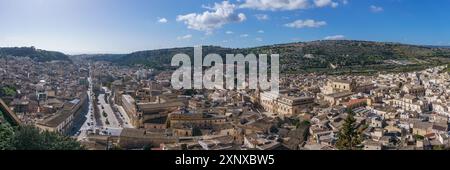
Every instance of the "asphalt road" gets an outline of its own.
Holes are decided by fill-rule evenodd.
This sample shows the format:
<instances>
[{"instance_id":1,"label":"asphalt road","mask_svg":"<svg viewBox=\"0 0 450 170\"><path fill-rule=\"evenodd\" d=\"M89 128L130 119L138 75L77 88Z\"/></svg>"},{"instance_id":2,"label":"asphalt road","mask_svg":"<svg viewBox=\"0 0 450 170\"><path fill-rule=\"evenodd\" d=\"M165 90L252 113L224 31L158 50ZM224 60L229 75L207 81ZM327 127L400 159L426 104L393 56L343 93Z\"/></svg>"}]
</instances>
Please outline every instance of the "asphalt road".
<instances>
[{"instance_id":1,"label":"asphalt road","mask_svg":"<svg viewBox=\"0 0 450 170\"><path fill-rule=\"evenodd\" d=\"M112 109L110 104L106 103L105 98L105 94L100 94L98 98L99 100L98 106L99 108L100 113L102 117L101 121L102 120L104 127L115 128L120 128L120 125ZM107 117L104 117L103 113L106 113Z\"/></svg>"}]
</instances>

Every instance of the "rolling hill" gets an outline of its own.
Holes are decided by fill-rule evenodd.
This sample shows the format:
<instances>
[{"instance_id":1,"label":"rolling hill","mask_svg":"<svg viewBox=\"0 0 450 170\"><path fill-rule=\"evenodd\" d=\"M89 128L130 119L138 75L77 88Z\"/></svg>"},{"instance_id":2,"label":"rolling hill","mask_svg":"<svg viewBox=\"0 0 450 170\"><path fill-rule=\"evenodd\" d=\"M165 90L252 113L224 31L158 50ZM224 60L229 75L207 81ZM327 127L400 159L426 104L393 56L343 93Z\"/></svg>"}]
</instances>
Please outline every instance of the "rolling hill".
<instances>
[{"instance_id":1,"label":"rolling hill","mask_svg":"<svg viewBox=\"0 0 450 170\"><path fill-rule=\"evenodd\" d=\"M5 56L24 57L28 57L36 61L43 62L57 60L62 60L69 61L69 57L66 55L60 52L49 51L37 49L33 47L9 47L7 48L0 48L0 56Z\"/></svg>"},{"instance_id":2,"label":"rolling hill","mask_svg":"<svg viewBox=\"0 0 450 170\"><path fill-rule=\"evenodd\" d=\"M418 69L428 66L450 63L450 49L439 47L412 45L393 43L347 40L326 40L322 41L303 42L238 49L213 46L203 46L203 55L210 53L216 53L225 56L225 54L235 54L239 53L246 54L252 53L259 54L280 54L280 62L282 72L292 73L318 71L331 72L340 72L344 71L367 72L379 70L383 70L404 71ZM154 68L161 69L168 68L172 57L176 54L181 53L185 53L192 57L194 52L192 47L179 48L152 50L136 52L107 59L117 64L128 65L142 65Z\"/></svg>"}]
</instances>

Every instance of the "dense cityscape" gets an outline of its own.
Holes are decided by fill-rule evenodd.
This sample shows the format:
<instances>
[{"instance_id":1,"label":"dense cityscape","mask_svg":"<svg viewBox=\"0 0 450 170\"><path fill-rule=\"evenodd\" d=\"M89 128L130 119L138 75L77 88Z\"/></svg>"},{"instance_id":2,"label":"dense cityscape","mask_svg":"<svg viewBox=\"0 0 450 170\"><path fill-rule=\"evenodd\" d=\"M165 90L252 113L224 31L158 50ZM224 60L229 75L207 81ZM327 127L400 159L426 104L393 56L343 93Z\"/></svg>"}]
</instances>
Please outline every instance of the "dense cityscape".
<instances>
[{"instance_id":1,"label":"dense cityscape","mask_svg":"<svg viewBox=\"0 0 450 170\"><path fill-rule=\"evenodd\" d=\"M223 165L287 165L303 163L316 166L329 165L337 167L339 163L361 162L341 155L332 158L335 151L395 150L391 155L396 160L401 150L450 150L450 22L445 22L450 16L450 1L358 0L173 0L156 1L139 0L0 0L0 151L6 151L8 158L21 158L25 155L14 156L16 150L98 151L109 151L106 155L92 155L95 159L79 155L80 161L70 160L60 154L55 158L31 154L32 160L45 159L44 161L29 162L18 159L30 165L39 165L50 162L67 162L86 166L83 162L93 162L100 165L133 165L139 162L179 166L200 165L204 167ZM130 150L153 151L151 155L116 156L108 153L129 153ZM446 163L441 161L424 161L426 154L410 160L411 164ZM299 152L321 163L315 164L296 157ZM383 155L378 163L393 162ZM351 155L369 161L373 159Z\"/></svg>"},{"instance_id":2,"label":"dense cityscape","mask_svg":"<svg viewBox=\"0 0 450 170\"><path fill-rule=\"evenodd\" d=\"M8 56L0 58L1 67L0 72L2 92L2 111L5 117L13 117L10 122L36 127L41 131L53 132L69 137L78 142L86 149L93 150L129 149L148 150L340 150L432 150L449 148L449 132L450 102L449 96L450 76L446 65L411 72L395 73L381 73L370 75L347 74L341 75L332 75L312 73L302 74L282 74L280 82L280 95L275 95L267 91L249 90L174 90L171 86L170 81L173 70L156 70L139 66L121 66L105 61L97 61L81 56L74 57L68 61L39 62L27 57L16 57ZM1 118L1 124L8 123L7 118Z\"/></svg>"}]
</instances>

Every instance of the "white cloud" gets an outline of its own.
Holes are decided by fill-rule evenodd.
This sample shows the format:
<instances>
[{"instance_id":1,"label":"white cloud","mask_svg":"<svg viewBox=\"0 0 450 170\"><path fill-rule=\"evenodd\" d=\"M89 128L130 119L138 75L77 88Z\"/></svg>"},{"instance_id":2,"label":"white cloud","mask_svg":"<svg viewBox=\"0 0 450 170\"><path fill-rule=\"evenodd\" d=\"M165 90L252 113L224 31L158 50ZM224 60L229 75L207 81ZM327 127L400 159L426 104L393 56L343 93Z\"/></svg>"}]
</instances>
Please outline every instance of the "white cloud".
<instances>
[{"instance_id":1,"label":"white cloud","mask_svg":"<svg viewBox=\"0 0 450 170\"><path fill-rule=\"evenodd\" d=\"M334 35L332 36L328 36L323 39L327 40L341 40L345 39L345 36L343 35Z\"/></svg>"},{"instance_id":2,"label":"white cloud","mask_svg":"<svg viewBox=\"0 0 450 170\"><path fill-rule=\"evenodd\" d=\"M244 1L246 2L239 6L242 8L246 8L262 10L270 10L274 11L279 10L288 10L305 9L310 7L308 0L246 0Z\"/></svg>"},{"instance_id":3,"label":"white cloud","mask_svg":"<svg viewBox=\"0 0 450 170\"><path fill-rule=\"evenodd\" d=\"M285 24L286 27L295 28L318 28L326 25L328 24L324 21L317 21L310 19L306 20L297 20L291 23Z\"/></svg>"},{"instance_id":4,"label":"white cloud","mask_svg":"<svg viewBox=\"0 0 450 170\"><path fill-rule=\"evenodd\" d=\"M215 6L202 5L202 8L209 10L215 10L214 7Z\"/></svg>"},{"instance_id":5,"label":"white cloud","mask_svg":"<svg viewBox=\"0 0 450 170\"><path fill-rule=\"evenodd\" d=\"M158 22L161 23L166 23L169 21L165 18L158 18Z\"/></svg>"},{"instance_id":6,"label":"white cloud","mask_svg":"<svg viewBox=\"0 0 450 170\"><path fill-rule=\"evenodd\" d=\"M258 37L254 39L257 41L262 42L264 40L262 38Z\"/></svg>"},{"instance_id":7,"label":"white cloud","mask_svg":"<svg viewBox=\"0 0 450 170\"><path fill-rule=\"evenodd\" d=\"M339 3L333 0L245 0L245 2L239 6L242 8L247 8L261 10L269 10L273 11L286 10L291 10L306 9L315 7L319 7L320 8L329 6L335 8L339 5ZM346 0L341 0L342 3L346 4L349 2Z\"/></svg>"},{"instance_id":8,"label":"white cloud","mask_svg":"<svg viewBox=\"0 0 450 170\"><path fill-rule=\"evenodd\" d=\"M269 16L265 14L256 14L255 16L258 20L262 21L263 20L268 20L269 18Z\"/></svg>"},{"instance_id":9,"label":"white cloud","mask_svg":"<svg viewBox=\"0 0 450 170\"><path fill-rule=\"evenodd\" d=\"M385 10L381 7L373 5L371 5L370 8L371 11L375 13L384 11Z\"/></svg>"},{"instance_id":10,"label":"white cloud","mask_svg":"<svg viewBox=\"0 0 450 170\"><path fill-rule=\"evenodd\" d=\"M241 34L240 37L245 38L250 36L247 34Z\"/></svg>"},{"instance_id":11,"label":"white cloud","mask_svg":"<svg viewBox=\"0 0 450 170\"><path fill-rule=\"evenodd\" d=\"M323 7L330 6L334 8L335 8L340 4L331 0L314 0L314 2L315 6L319 7Z\"/></svg>"},{"instance_id":12,"label":"white cloud","mask_svg":"<svg viewBox=\"0 0 450 170\"><path fill-rule=\"evenodd\" d=\"M235 33L231 31L227 31L224 33L229 34L233 34Z\"/></svg>"},{"instance_id":13,"label":"white cloud","mask_svg":"<svg viewBox=\"0 0 450 170\"><path fill-rule=\"evenodd\" d=\"M342 2L342 4L346 5L350 2L347 0L341 0Z\"/></svg>"},{"instance_id":14,"label":"white cloud","mask_svg":"<svg viewBox=\"0 0 450 170\"><path fill-rule=\"evenodd\" d=\"M189 40L193 37L192 36L191 34L187 34L187 35L177 37L177 40Z\"/></svg>"},{"instance_id":15,"label":"white cloud","mask_svg":"<svg viewBox=\"0 0 450 170\"><path fill-rule=\"evenodd\" d=\"M331 7L335 8L340 4L336 2L332 2L331 5Z\"/></svg>"},{"instance_id":16,"label":"white cloud","mask_svg":"<svg viewBox=\"0 0 450 170\"><path fill-rule=\"evenodd\" d=\"M264 30L258 30L257 32L262 34L263 32L264 34Z\"/></svg>"},{"instance_id":17,"label":"white cloud","mask_svg":"<svg viewBox=\"0 0 450 170\"><path fill-rule=\"evenodd\" d=\"M229 23L238 22L243 22L246 18L245 14L241 13L235 13L236 6L234 4L230 4L228 1L224 1L221 3L215 3L214 7L211 7L210 11L206 11L201 14L193 13L188 14L184 15L180 15L177 17L177 21L186 23L185 24L189 27L187 28L200 31L204 31L209 34L214 30L220 28L224 25Z\"/></svg>"}]
</instances>

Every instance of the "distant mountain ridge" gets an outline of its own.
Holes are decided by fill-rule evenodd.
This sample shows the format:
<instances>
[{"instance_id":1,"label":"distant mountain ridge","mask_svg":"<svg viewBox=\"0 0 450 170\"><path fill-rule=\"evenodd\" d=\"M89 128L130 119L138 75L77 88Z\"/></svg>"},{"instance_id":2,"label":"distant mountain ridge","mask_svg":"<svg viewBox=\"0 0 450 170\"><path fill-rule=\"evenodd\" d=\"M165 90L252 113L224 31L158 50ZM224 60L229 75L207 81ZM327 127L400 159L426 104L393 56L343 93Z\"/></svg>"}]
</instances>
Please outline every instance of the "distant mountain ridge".
<instances>
[{"instance_id":1,"label":"distant mountain ridge","mask_svg":"<svg viewBox=\"0 0 450 170\"><path fill-rule=\"evenodd\" d=\"M97 61L113 61L117 60L122 57L126 55L127 54L82 54L78 55L72 55L69 57L78 58L86 58L91 59Z\"/></svg>"},{"instance_id":2,"label":"distant mountain ridge","mask_svg":"<svg viewBox=\"0 0 450 170\"><path fill-rule=\"evenodd\" d=\"M331 70L338 71L354 71L395 70L402 71L407 70L420 69L428 66L439 65L450 63L450 48L435 46L410 45L398 43L349 40L319 40L321 41L301 42L279 44L248 48L227 48L216 46L203 46L203 56L212 53L217 53L223 57L227 54L248 54L252 53L257 54L280 54L280 63L281 71L291 73L318 71L323 71L327 72ZM107 61L122 65L140 65L158 69L165 69L170 67L171 60L173 56L179 53L183 53L187 54L193 58L194 47L174 48L140 51L127 54L104 54L74 55L70 57L60 52L48 51L37 49L33 47L13 47L11 48L0 48L0 56L8 56L29 57L37 61L69 60L77 58L90 59L97 61Z\"/></svg>"},{"instance_id":3,"label":"distant mountain ridge","mask_svg":"<svg viewBox=\"0 0 450 170\"><path fill-rule=\"evenodd\" d=\"M450 46L439 46L429 45L426 47L435 48L439 48L450 49Z\"/></svg>"},{"instance_id":4,"label":"distant mountain ridge","mask_svg":"<svg viewBox=\"0 0 450 170\"><path fill-rule=\"evenodd\" d=\"M56 60L61 60L68 61L70 60L68 56L63 53L59 52L42 50L34 48L35 47L7 47L3 48L0 48L0 56L4 56L25 57L29 57L35 61L44 62Z\"/></svg>"},{"instance_id":5,"label":"distant mountain ridge","mask_svg":"<svg viewBox=\"0 0 450 170\"><path fill-rule=\"evenodd\" d=\"M388 61L398 61L412 65L437 64L440 62L450 62L450 49L430 46L411 45L394 43L348 40L322 40L318 41L304 42L281 44L249 48L226 48L214 46L203 46L203 55L211 53L217 53L224 57L227 54L235 54L239 53L246 54L252 53L257 54L280 54L280 58L281 70L286 72L301 72L305 70L314 70L340 68L349 68L370 66L389 65ZM144 65L155 68L163 68L168 67L174 54L185 53L192 57L193 55L193 47L186 47L184 48L174 48L144 51L140 51L125 55L109 60L115 63L125 65Z\"/></svg>"}]
</instances>

